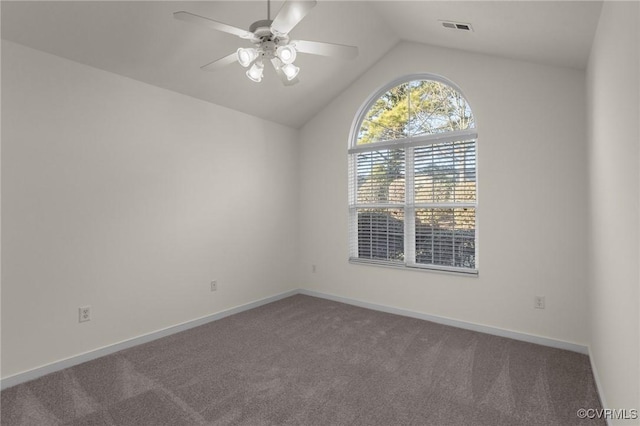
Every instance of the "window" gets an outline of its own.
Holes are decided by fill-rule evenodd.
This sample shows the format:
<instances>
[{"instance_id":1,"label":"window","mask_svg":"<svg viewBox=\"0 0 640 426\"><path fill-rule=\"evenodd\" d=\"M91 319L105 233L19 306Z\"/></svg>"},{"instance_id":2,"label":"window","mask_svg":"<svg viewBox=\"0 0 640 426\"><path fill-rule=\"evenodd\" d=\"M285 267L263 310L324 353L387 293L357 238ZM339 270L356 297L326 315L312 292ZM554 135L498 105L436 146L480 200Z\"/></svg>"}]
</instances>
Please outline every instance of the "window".
<instances>
[{"instance_id":1,"label":"window","mask_svg":"<svg viewBox=\"0 0 640 426\"><path fill-rule=\"evenodd\" d=\"M477 135L474 117L467 101L454 85L439 77L420 75L398 80L377 92L361 109L353 126L350 139L349 160L350 261L416 268L434 269L477 274L477 200L476 149Z\"/></svg>"}]
</instances>

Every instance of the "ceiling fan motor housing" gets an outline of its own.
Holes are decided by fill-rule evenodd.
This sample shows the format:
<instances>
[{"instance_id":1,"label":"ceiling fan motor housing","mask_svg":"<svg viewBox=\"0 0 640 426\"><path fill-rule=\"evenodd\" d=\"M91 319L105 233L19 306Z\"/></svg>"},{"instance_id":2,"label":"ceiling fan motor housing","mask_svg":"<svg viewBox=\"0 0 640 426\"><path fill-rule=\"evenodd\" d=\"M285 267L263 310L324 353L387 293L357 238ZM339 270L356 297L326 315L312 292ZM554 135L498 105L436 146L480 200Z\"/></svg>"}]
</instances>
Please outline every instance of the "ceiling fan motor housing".
<instances>
[{"instance_id":1,"label":"ceiling fan motor housing","mask_svg":"<svg viewBox=\"0 0 640 426\"><path fill-rule=\"evenodd\" d=\"M276 57L276 50L278 46L283 46L289 44L289 38L287 35L281 36L277 36L273 34L271 28L272 20L260 20L255 22L249 27L249 31L254 34L255 38L252 40L257 47L259 53L263 59L271 59Z\"/></svg>"},{"instance_id":2,"label":"ceiling fan motor housing","mask_svg":"<svg viewBox=\"0 0 640 426\"><path fill-rule=\"evenodd\" d=\"M267 37L271 37L273 35L271 31L271 25L273 21L271 20L260 20L250 24L249 31L259 38Z\"/></svg>"}]
</instances>

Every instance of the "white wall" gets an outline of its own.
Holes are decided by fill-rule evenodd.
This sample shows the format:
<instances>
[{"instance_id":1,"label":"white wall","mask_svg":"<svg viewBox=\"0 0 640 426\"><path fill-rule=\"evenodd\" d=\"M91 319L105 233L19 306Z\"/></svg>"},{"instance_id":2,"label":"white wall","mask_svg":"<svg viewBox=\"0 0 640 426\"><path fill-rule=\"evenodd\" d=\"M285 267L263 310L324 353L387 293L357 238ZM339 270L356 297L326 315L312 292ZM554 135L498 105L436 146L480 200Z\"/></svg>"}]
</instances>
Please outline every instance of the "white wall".
<instances>
[{"instance_id":1,"label":"white wall","mask_svg":"<svg viewBox=\"0 0 640 426\"><path fill-rule=\"evenodd\" d=\"M586 206L587 184L584 93L585 76L583 71L552 67L402 42L302 129L300 153L301 171L300 222L301 280L308 289L379 304L586 345ZM445 76L461 88L469 101L478 122L479 188L479 274L477 278L431 272L399 270L348 263L347 146L350 126L360 105L379 87L398 77L417 72L425 72ZM546 295L546 310L535 310L533 306L535 295ZM317 264L317 273L311 273L311 264Z\"/></svg>"},{"instance_id":2,"label":"white wall","mask_svg":"<svg viewBox=\"0 0 640 426\"><path fill-rule=\"evenodd\" d=\"M2 377L7 376L127 339L295 288L297 229L297 131L188 97L4 41L2 43ZM78 324L78 306L92 305L93 321ZM210 293L209 280L218 279L219 291Z\"/></svg>"},{"instance_id":3,"label":"white wall","mask_svg":"<svg viewBox=\"0 0 640 426\"><path fill-rule=\"evenodd\" d=\"M604 2L587 72L589 141L590 203L589 231L590 335L590 349L592 360L600 380L601 392L609 409L640 408L640 347L640 316L639 233L640 207L640 90L639 43L640 9L638 2Z\"/></svg>"}]
</instances>

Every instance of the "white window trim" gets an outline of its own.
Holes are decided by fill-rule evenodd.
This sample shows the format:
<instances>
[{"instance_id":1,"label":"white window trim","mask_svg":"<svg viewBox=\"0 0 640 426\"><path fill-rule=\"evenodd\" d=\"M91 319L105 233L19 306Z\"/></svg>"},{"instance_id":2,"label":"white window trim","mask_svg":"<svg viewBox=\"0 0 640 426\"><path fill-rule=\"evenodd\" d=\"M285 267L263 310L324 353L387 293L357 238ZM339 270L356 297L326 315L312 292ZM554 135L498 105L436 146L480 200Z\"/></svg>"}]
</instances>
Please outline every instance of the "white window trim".
<instances>
[{"instance_id":1,"label":"white window trim","mask_svg":"<svg viewBox=\"0 0 640 426\"><path fill-rule=\"evenodd\" d=\"M351 239L354 225L357 233L357 208L396 208L404 210L404 253L415 253L415 238L414 213L416 208L453 207L473 207L475 211L475 268L466 268L415 263L415 261L388 261L359 258L357 244L350 247L349 262L355 264L370 265L400 269L449 273L466 276L479 276L479 227L478 154L478 127L477 120L474 114L475 128L438 134L422 135L387 141L382 141L357 146L357 136L368 111L380 97L390 90L402 84L417 80L428 80L440 82L453 88L466 99L462 91L456 84L441 76L423 73L404 76L396 79L378 89L359 109L351 128L348 142L349 174L357 173L354 161L354 154L382 149L405 148L405 164L413 164L413 157L414 147L440 143L471 139L476 141L475 149L476 161L476 198L474 203L414 203L414 189L413 168L405 167L405 200L404 204L392 203L379 203L357 204L357 185L352 185L349 192L349 239ZM356 176L350 176L350 180L354 182L358 180Z\"/></svg>"}]
</instances>

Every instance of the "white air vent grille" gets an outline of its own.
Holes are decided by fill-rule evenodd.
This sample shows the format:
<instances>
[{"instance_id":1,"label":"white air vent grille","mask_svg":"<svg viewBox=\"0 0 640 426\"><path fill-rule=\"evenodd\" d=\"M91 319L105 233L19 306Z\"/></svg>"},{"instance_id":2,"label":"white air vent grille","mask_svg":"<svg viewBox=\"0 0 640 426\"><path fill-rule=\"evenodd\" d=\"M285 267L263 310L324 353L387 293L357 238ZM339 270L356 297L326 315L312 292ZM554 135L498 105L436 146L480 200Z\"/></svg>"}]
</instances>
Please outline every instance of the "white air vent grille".
<instances>
[{"instance_id":1,"label":"white air vent grille","mask_svg":"<svg viewBox=\"0 0 640 426\"><path fill-rule=\"evenodd\" d=\"M451 29L466 31L473 31L473 29L470 23L466 23L449 21L439 21L441 22L443 27Z\"/></svg>"}]
</instances>

